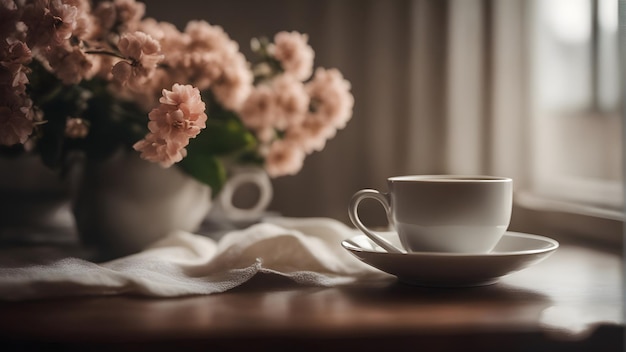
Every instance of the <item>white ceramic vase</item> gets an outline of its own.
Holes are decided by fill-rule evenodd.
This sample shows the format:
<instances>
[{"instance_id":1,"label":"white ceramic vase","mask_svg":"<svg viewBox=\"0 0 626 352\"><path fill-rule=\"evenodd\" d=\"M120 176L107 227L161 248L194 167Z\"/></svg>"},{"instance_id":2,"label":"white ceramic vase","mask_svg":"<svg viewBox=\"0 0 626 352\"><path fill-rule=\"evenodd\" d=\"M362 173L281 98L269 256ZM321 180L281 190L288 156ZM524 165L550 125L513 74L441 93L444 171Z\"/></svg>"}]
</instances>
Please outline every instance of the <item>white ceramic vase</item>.
<instances>
[{"instance_id":1,"label":"white ceramic vase","mask_svg":"<svg viewBox=\"0 0 626 352\"><path fill-rule=\"evenodd\" d=\"M211 207L211 188L191 178L175 167L165 169L156 164L140 159L137 153L118 153L111 159L100 162L87 161L84 166L80 183L73 201L73 212L79 237L85 245L92 247L104 259L118 257L140 251L150 244L175 230L196 231L204 220Z\"/></svg>"},{"instance_id":2,"label":"white ceramic vase","mask_svg":"<svg viewBox=\"0 0 626 352\"><path fill-rule=\"evenodd\" d=\"M232 228L233 224L244 222L248 224L258 220L268 206L272 198L272 187L267 173L259 167L240 167L230 168L230 175L220 194L213 196L210 187L188 176L175 166L165 169L156 164L140 159L137 153L118 153L111 159L101 162L86 161L73 202L73 210L77 231L82 242L96 251L99 259L109 259L126 255L140 251L149 245L176 230L196 232L210 215L212 223L221 223L220 228ZM256 186L259 196L252 206L242 208L236 207L235 194L239 188L250 184Z\"/></svg>"}]
</instances>

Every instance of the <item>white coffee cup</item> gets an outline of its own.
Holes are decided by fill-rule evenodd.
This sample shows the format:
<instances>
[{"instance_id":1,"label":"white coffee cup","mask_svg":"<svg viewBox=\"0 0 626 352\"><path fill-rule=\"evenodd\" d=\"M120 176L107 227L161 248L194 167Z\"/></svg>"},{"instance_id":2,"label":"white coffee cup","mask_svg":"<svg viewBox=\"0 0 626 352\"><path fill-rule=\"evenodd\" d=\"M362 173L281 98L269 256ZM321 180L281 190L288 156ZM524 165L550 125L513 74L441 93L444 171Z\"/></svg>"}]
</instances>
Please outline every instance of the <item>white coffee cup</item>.
<instances>
[{"instance_id":1,"label":"white coffee cup","mask_svg":"<svg viewBox=\"0 0 626 352\"><path fill-rule=\"evenodd\" d=\"M387 178L389 193L382 193L377 190L365 189L356 192L352 198L349 208L349 215L352 222L374 242L389 252L425 252L486 253L492 250L506 231L510 222L512 207L513 180L505 177L461 175L407 175ZM397 232L404 249L397 248L363 224L358 215L359 202L367 198L371 198L379 201L385 209L389 223Z\"/></svg>"}]
</instances>

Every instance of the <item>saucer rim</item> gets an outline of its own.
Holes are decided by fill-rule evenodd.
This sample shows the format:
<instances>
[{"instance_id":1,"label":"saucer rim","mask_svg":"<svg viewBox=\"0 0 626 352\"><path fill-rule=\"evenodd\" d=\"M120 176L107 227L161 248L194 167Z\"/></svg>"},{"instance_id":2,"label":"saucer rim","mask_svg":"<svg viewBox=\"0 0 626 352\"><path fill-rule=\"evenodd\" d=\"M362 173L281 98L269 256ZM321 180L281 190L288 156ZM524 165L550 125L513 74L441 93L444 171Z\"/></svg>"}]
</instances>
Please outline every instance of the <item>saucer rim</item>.
<instances>
[{"instance_id":1,"label":"saucer rim","mask_svg":"<svg viewBox=\"0 0 626 352\"><path fill-rule=\"evenodd\" d=\"M343 240L341 244L345 249L350 251L376 254L389 255L415 256L452 257L483 257L518 256L539 254L553 251L559 248L560 244L558 241L552 238L540 235L511 231L506 231L503 236L533 239L549 243L550 246L542 248L515 251L479 253L464 253L442 252L415 252L393 253L382 251L370 250L359 246L351 240L352 240L358 237L365 237L369 240L365 234L359 234ZM393 231L389 231L386 233L393 233ZM349 240L355 244L350 244Z\"/></svg>"}]
</instances>

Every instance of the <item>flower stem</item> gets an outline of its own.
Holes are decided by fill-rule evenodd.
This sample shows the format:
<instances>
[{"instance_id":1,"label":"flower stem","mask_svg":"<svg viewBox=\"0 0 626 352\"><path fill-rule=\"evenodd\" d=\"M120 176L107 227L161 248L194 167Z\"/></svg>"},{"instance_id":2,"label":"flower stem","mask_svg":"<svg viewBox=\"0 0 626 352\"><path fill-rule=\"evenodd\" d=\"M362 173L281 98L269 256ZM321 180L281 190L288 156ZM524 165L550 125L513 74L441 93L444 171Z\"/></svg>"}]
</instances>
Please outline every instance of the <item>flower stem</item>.
<instances>
[{"instance_id":1,"label":"flower stem","mask_svg":"<svg viewBox=\"0 0 626 352\"><path fill-rule=\"evenodd\" d=\"M85 51L86 54L91 54L106 55L119 58L122 59L126 59L126 57L116 53L107 51L89 50L90 51Z\"/></svg>"}]
</instances>

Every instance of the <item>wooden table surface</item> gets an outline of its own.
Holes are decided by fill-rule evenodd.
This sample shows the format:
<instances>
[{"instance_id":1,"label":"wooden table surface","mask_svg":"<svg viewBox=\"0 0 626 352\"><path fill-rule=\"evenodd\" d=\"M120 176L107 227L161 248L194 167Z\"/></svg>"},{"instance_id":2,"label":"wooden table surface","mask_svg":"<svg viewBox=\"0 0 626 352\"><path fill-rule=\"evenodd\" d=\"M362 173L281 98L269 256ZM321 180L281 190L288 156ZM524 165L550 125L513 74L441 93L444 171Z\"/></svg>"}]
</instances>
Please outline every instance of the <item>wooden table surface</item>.
<instances>
[{"instance_id":1,"label":"wooden table surface","mask_svg":"<svg viewBox=\"0 0 626 352\"><path fill-rule=\"evenodd\" d=\"M91 351L116 350L268 350L379 351L383 350L463 351L624 351L624 332L622 278L622 259L619 253L606 253L578 246L562 246L554 254L539 264L508 276L492 286L457 289L439 289L410 286L397 282L394 277L333 288L303 287L272 276L259 276L242 286L226 293L173 299L152 299L125 296L70 298L20 302L0 302L0 351L61 350Z\"/></svg>"}]
</instances>

